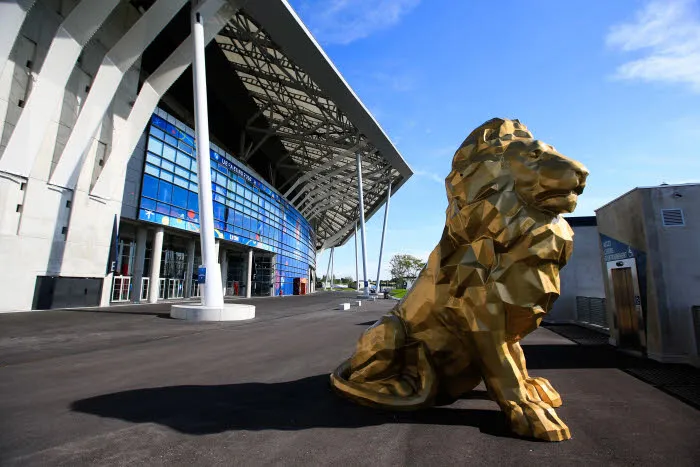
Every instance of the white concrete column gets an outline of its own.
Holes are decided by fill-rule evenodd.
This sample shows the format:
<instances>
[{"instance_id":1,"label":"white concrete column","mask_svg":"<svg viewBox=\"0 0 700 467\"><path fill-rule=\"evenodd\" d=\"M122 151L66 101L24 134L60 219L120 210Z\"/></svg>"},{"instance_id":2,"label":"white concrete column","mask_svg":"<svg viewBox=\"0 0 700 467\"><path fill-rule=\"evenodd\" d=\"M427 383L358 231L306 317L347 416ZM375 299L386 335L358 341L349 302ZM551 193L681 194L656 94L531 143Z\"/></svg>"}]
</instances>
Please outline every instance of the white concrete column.
<instances>
[{"instance_id":1,"label":"white concrete column","mask_svg":"<svg viewBox=\"0 0 700 467\"><path fill-rule=\"evenodd\" d=\"M220 244L220 253L219 255L220 259L219 263L221 268L222 286L222 296L226 297L226 289L228 266L228 261L227 250L224 246Z\"/></svg>"},{"instance_id":2,"label":"white concrete column","mask_svg":"<svg viewBox=\"0 0 700 467\"><path fill-rule=\"evenodd\" d=\"M201 300L203 306L208 307L223 308L224 304L223 297L221 293L221 275L217 263L217 257L215 251L215 239L211 182L210 146L209 141L208 114L203 19L200 13L195 11L192 16L192 35L194 39L194 51L193 74L195 118L196 148L198 168L200 231L202 262L206 272L206 277ZM197 1L192 1L193 9L197 7Z\"/></svg>"},{"instance_id":3,"label":"white concrete column","mask_svg":"<svg viewBox=\"0 0 700 467\"><path fill-rule=\"evenodd\" d=\"M355 250L354 248L355 255L356 289L358 293L360 290L360 282L358 262L358 243L357 234L358 236L357 222L355 222L354 227L355 230L354 235L354 240Z\"/></svg>"},{"instance_id":4,"label":"white concrete column","mask_svg":"<svg viewBox=\"0 0 700 467\"><path fill-rule=\"evenodd\" d=\"M328 288L330 279L330 275L332 256L332 247L331 250L329 253L328 265L327 266L326 279L325 283L326 283L325 287Z\"/></svg>"},{"instance_id":5,"label":"white concrete column","mask_svg":"<svg viewBox=\"0 0 700 467\"><path fill-rule=\"evenodd\" d=\"M192 284L194 269L194 262L196 251L196 242L194 238L188 242L187 257L186 281L185 288L185 297L189 298L193 295Z\"/></svg>"},{"instance_id":6,"label":"white concrete column","mask_svg":"<svg viewBox=\"0 0 700 467\"><path fill-rule=\"evenodd\" d=\"M331 289L332 291L334 288L334 247L332 247L331 250L331 269L330 273Z\"/></svg>"},{"instance_id":7,"label":"white concrete column","mask_svg":"<svg viewBox=\"0 0 700 467\"><path fill-rule=\"evenodd\" d=\"M163 227L156 227L153 244L151 263L151 269L149 279L149 290L148 303L156 303L159 295L160 275L160 269L164 235L164 231Z\"/></svg>"},{"instance_id":8,"label":"white concrete column","mask_svg":"<svg viewBox=\"0 0 700 467\"><path fill-rule=\"evenodd\" d=\"M253 249L249 249L248 252L247 268L246 283L246 298L251 298L252 278L253 254Z\"/></svg>"},{"instance_id":9,"label":"white concrete column","mask_svg":"<svg viewBox=\"0 0 700 467\"><path fill-rule=\"evenodd\" d=\"M363 276L363 292L365 296L369 296L369 289L367 272L366 241L364 209L362 173L361 160L361 153L357 151L356 156L357 167L358 187L359 210L360 222L362 254Z\"/></svg>"},{"instance_id":10,"label":"white concrete column","mask_svg":"<svg viewBox=\"0 0 700 467\"><path fill-rule=\"evenodd\" d=\"M382 260L383 249L389 209L391 193L391 181L388 185L387 199L386 200L385 211L381 238L378 265L376 284L376 293L379 294L380 292L380 275Z\"/></svg>"},{"instance_id":11,"label":"white concrete column","mask_svg":"<svg viewBox=\"0 0 700 467\"><path fill-rule=\"evenodd\" d=\"M144 271L147 239L147 229L144 227L138 227L136 237L136 248L134 266L134 272L132 276L132 286L131 301L137 303L141 301L141 288Z\"/></svg>"}]
</instances>

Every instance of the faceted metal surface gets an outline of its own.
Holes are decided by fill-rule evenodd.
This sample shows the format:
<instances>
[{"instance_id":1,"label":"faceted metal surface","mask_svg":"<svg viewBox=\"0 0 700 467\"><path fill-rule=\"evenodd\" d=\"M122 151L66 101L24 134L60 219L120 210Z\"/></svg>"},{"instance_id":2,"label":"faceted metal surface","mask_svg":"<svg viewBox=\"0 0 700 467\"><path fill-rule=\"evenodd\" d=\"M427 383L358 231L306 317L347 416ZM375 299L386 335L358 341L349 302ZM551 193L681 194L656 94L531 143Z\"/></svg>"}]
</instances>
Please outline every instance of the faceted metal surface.
<instances>
[{"instance_id":1,"label":"faceted metal surface","mask_svg":"<svg viewBox=\"0 0 700 467\"><path fill-rule=\"evenodd\" d=\"M442 237L412 288L394 308L363 333L357 344L355 353L331 374L331 385L342 395L360 404L398 410L410 410L451 403L484 381L490 396L506 414L512 431L519 435L551 441L570 439L570 431L552 409L561 405L561 397L545 378L530 377L519 341L538 326L560 293L559 271L569 259L573 246L573 231L560 214L574 212L578 196L583 192L588 171L580 164L560 154L551 146L535 139L525 126L517 120L492 119L474 130L455 153L446 186L449 204Z\"/></svg>"}]
</instances>

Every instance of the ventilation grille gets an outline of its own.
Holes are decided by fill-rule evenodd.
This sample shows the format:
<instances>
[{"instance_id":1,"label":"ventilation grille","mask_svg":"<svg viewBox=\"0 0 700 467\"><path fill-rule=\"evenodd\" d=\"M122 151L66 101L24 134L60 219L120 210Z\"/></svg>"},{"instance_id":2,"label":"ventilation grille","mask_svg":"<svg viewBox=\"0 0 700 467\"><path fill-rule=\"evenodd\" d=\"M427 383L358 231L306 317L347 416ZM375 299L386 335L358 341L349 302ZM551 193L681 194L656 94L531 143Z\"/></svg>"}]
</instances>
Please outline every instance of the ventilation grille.
<instances>
[{"instance_id":1,"label":"ventilation grille","mask_svg":"<svg viewBox=\"0 0 700 467\"><path fill-rule=\"evenodd\" d=\"M576 296L576 312L578 321L595 325L603 328L608 329L605 299L603 298Z\"/></svg>"},{"instance_id":2,"label":"ventilation grille","mask_svg":"<svg viewBox=\"0 0 700 467\"><path fill-rule=\"evenodd\" d=\"M684 226L684 220L683 211L680 209L662 209L662 217L664 226Z\"/></svg>"}]
</instances>

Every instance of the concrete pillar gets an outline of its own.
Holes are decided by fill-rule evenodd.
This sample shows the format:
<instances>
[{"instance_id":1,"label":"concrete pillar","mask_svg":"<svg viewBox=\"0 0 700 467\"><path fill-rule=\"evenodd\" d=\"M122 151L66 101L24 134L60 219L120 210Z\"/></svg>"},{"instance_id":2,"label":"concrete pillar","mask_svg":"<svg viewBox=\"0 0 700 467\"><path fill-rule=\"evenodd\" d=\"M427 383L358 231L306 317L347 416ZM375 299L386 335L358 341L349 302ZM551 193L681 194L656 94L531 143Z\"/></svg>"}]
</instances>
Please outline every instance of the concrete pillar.
<instances>
[{"instance_id":1,"label":"concrete pillar","mask_svg":"<svg viewBox=\"0 0 700 467\"><path fill-rule=\"evenodd\" d=\"M219 254L220 259L219 261L221 269L222 285L222 296L226 296L226 288L228 273L228 262L227 249L220 245L220 256Z\"/></svg>"},{"instance_id":2,"label":"concrete pillar","mask_svg":"<svg viewBox=\"0 0 700 467\"><path fill-rule=\"evenodd\" d=\"M354 239L355 251L354 249L355 255L355 268L356 276L355 274L356 282L356 289L358 293L360 290L360 281L358 263L358 236L357 238L358 233L357 222L355 222L354 227Z\"/></svg>"},{"instance_id":3,"label":"concrete pillar","mask_svg":"<svg viewBox=\"0 0 700 467\"><path fill-rule=\"evenodd\" d=\"M151 268L149 280L149 290L148 303L156 303L158 299L159 291L160 267L164 236L164 229L161 227L157 227L155 232L152 253L151 264Z\"/></svg>"},{"instance_id":4,"label":"concrete pillar","mask_svg":"<svg viewBox=\"0 0 700 467\"><path fill-rule=\"evenodd\" d=\"M360 222L362 255L363 275L363 292L364 296L369 296L369 288L367 270L366 241L364 206L363 193L362 168L361 161L361 153L357 151L356 155L358 187L358 198Z\"/></svg>"},{"instance_id":5,"label":"concrete pillar","mask_svg":"<svg viewBox=\"0 0 700 467\"><path fill-rule=\"evenodd\" d=\"M332 247L331 250L331 257L330 255L331 261L330 279L331 283L331 290L334 290L334 247Z\"/></svg>"},{"instance_id":6,"label":"concrete pillar","mask_svg":"<svg viewBox=\"0 0 700 467\"><path fill-rule=\"evenodd\" d=\"M194 262L196 251L196 241L197 240L193 239L188 242L187 257L186 281L185 288L185 297L190 298L193 294L192 281L194 270Z\"/></svg>"},{"instance_id":7,"label":"concrete pillar","mask_svg":"<svg viewBox=\"0 0 700 467\"><path fill-rule=\"evenodd\" d=\"M274 296L276 295L275 288L276 283L275 282L276 259L276 254L273 254L271 258L271 276L272 280L270 292L270 296Z\"/></svg>"},{"instance_id":8,"label":"concrete pillar","mask_svg":"<svg viewBox=\"0 0 700 467\"><path fill-rule=\"evenodd\" d=\"M200 233L202 262L206 270L206 278L202 293L202 305L206 307L223 308L224 304L221 292L221 284L220 271L216 263L215 240L211 175L209 132L204 39L204 29L202 15L197 11L193 11L192 18L192 35L194 39L194 59L192 68L193 72L196 148L198 172L200 227Z\"/></svg>"},{"instance_id":9,"label":"concrete pillar","mask_svg":"<svg viewBox=\"0 0 700 467\"><path fill-rule=\"evenodd\" d=\"M388 185L388 189L386 202L382 232L380 246L377 274L376 285L376 293L379 294L380 292L380 278L381 266L385 236L386 229L390 203L391 191L392 187L390 182Z\"/></svg>"},{"instance_id":10,"label":"concrete pillar","mask_svg":"<svg viewBox=\"0 0 700 467\"><path fill-rule=\"evenodd\" d=\"M130 298L132 302L137 303L141 301L141 288L144 271L147 239L147 230L144 226L137 229L136 242L136 248L134 266L134 271L132 277L132 289Z\"/></svg>"},{"instance_id":11,"label":"concrete pillar","mask_svg":"<svg viewBox=\"0 0 700 467\"><path fill-rule=\"evenodd\" d=\"M246 298L251 298L252 278L253 254L253 249L249 249L248 252L247 268L246 283Z\"/></svg>"}]
</instances>

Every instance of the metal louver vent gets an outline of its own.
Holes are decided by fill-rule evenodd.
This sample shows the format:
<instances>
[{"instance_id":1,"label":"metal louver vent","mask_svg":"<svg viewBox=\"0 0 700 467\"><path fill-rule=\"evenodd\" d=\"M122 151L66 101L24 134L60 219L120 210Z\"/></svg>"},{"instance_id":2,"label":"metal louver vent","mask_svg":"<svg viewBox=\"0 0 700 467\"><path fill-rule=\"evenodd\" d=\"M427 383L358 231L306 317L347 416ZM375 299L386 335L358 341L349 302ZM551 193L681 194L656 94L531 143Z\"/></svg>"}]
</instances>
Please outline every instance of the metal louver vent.
<instances>
[{"instance_id":1,"label":"metal louver vent","mask_svg":"<svg viewBox=\"0 0 700 467\"><path fill-rule=\"evenodd\" d=\"M684 226L684 220L683 211L680 209L662 209L662 217L664 226Z\"/></svg>"}]
</instances>

